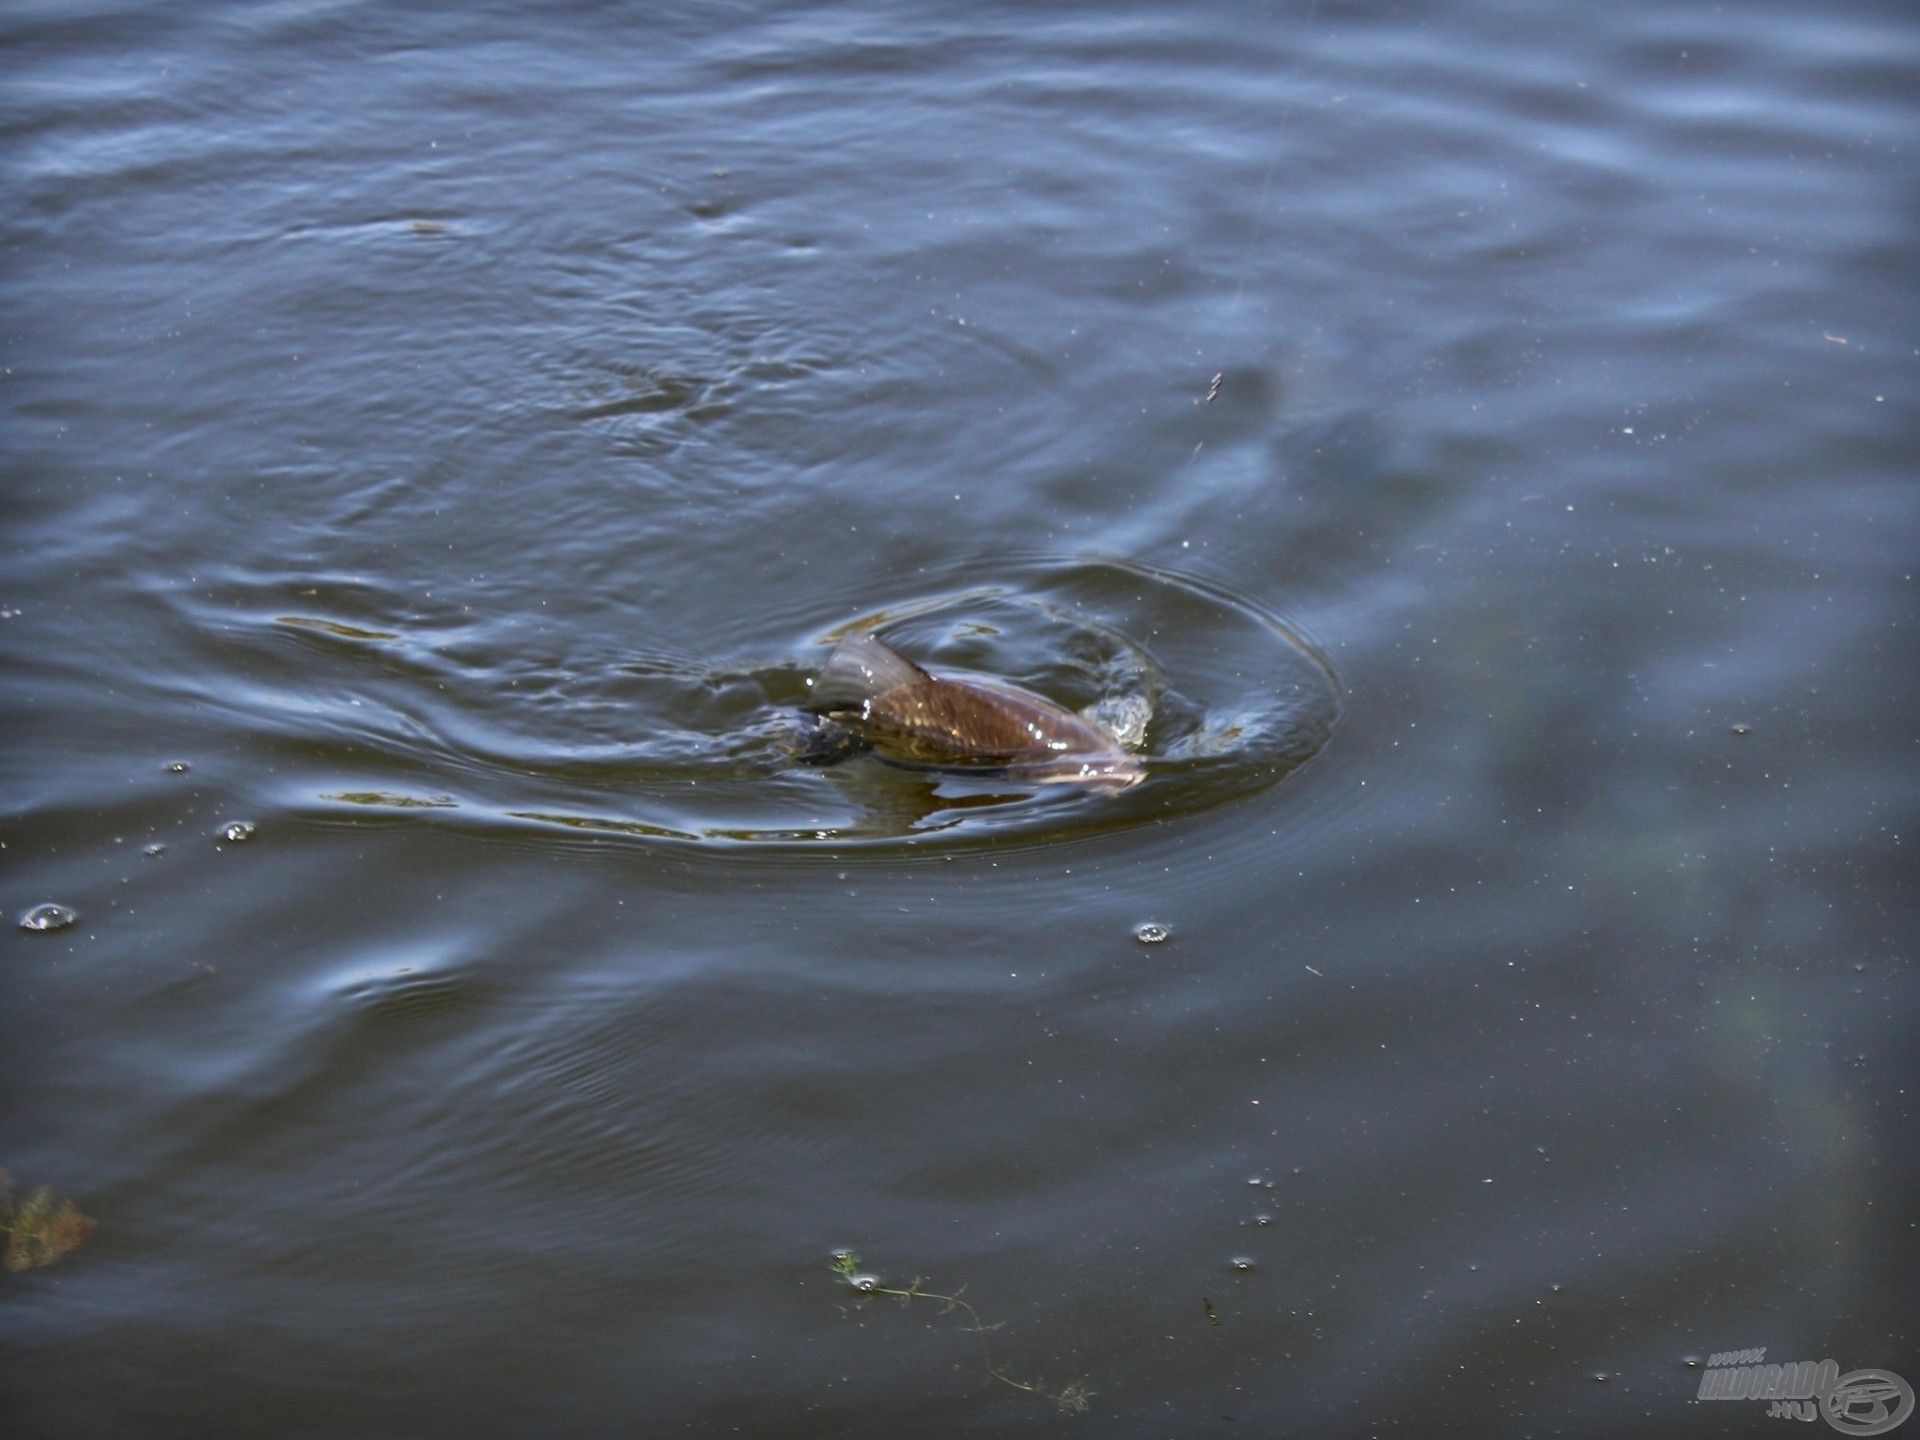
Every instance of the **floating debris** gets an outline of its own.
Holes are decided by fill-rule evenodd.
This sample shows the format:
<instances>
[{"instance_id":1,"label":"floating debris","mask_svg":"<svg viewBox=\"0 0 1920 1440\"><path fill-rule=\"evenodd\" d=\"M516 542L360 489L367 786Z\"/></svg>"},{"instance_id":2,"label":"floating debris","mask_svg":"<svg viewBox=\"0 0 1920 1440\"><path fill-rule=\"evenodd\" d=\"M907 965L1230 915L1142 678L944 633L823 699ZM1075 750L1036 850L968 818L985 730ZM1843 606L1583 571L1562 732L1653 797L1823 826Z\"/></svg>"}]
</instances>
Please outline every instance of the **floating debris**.
<instances>
[{"instance_id":1,"label":"floating debris","mask_svg":"<svg viewBox=\"0 0 1920 1440\"><path fill-rule=\"evenodd\" d=\"M95 1222L69 1200L57 1200L46 1186L37 1189L15 1204L13 1197L13 1182L10 1173L0 1168L0 1231L6 1238L0 1262L7 1271L18 1272L51 1264L84 1243L95 1230Z\"/></svg>"},{"instance_id":2,"label":"floating debris","mask_svg":"<svg viewBox=\"0 0 1920 1440\"><path fill-rule=\"evenodd\" d=\"M962 1297L965 1286L948 1295L926 1290L920 1278L905 1287L888 1285L877 1275L861 1270L859 1255L851 1250L838 1250L831 1257L831 1268L848 1286L863 1296L890 1296L909 1306L915 1300L933 1301L941 1307L939 1313L961 1312L968 1318L966 1327L978 1337L987 1376L1013 1389L1051 1399L1062 1413L1085 1413L1092 1393L1081 1381L1056 1390L1040 1380L1020 1380L995 1365L987 1336L1000 1325L985 1325L973 1305Z\"/></svg>"},{"instance_id":3,"label":"floating debris","mask_svg":"<svg viewBox=\"0 0 1920 1440\"><path fill-rule=\"evenodd\" d=\"M320 799L366 806L402 808L456 808L456 803L450 795L415 796L403 793L382 791L345 791L323 793Z\"/></svg>"},{"instance_id":4,"label":"floating debris","mask_svg":"<svg viewBox=\"0 0 1920 1440\"><path fill-rule=\"evenodd\" d=\"M357 640L382 640L399 638L395 632L360 627L326 619L296 615L281 615L275 617L275 624L325 633L341 638Z\"/></svg>"},{"instance_id":5,"label":"floating debris","mask_svg":"<svg viewBox=\"0 0 1920 1440\"><path fill-rule=\"evenodd\" d=\"M18 922L20 929L37 932L47 932L61 930L76 922L78 914L74 909L57 903L47 902L35 906L23 913Z\"/></svg>"}]
</instances>

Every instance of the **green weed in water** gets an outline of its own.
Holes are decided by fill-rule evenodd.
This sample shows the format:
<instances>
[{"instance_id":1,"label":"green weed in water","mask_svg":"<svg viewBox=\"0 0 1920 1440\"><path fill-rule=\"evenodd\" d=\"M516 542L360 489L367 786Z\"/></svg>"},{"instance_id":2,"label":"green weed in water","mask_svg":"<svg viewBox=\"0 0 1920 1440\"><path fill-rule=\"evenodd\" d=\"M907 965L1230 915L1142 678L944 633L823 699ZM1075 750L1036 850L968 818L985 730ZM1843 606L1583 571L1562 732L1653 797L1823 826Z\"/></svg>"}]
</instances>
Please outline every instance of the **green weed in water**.
<instances>
[{"instance_id":1,"label":"green weed in water","mask_svg":"<svg viewBox=\"0 0 1920 1440\"><path fill-rule=\"evenodd\" d=\"M1079 1381L1055 1391L1042 1381L1023 1381L1008 1374L994 1363L987 1335L1002 1324L985 1325L975 1307L961 1296L964 1287L950 1295L929 1291L918 1277L905 1288L887 1285L877 1275L861 1272L859 1255L849 1249L834 1253L831 1262L833 1272L859 1294L891 1296L910 1306L915 1299L938 1303L940 1315L960 1311L968 1318L966 1328L978 1338L987 1376L1015 1390L1051 1399L1062 1413L1086 1413L1093 1392Z\"/></svg>"}]
</instances>

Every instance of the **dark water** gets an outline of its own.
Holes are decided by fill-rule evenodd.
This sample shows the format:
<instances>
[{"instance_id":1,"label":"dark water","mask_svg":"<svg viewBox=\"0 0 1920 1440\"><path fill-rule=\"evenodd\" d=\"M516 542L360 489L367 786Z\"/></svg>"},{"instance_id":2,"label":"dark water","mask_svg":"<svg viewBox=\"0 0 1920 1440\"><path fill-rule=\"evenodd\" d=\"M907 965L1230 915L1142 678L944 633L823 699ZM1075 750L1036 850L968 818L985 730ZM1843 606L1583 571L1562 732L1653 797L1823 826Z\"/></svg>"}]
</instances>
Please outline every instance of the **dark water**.
<instances>
[{"instance_id":1,"label":"dark water","mask_svg":"<svg viewBox=\"0 0 1920 1440\"><path fill-rule=\"evenodd\" d=\"M18 1436L943 1435L1743 1435L1774 1426L1754 1402L1695 1402L1704 1356L1743 1346L1918 1379L1913 894L1919 22L1903 3L1290 4L1256 7L412 7L193 3L7 5L0 107L0 382L4 380L2 1166L79 1204L98 1230L58 1263L0 1278L0 1404ZM1080 705L1129 689L1154 703L1149 782L1121 796L989 792L871 763L796 772L778 742L823 640L874 620L921 657L996 671ZM854 1294L829 1268L843 1246L892 1286L968 1287L1004 1376L1094 1392L1081 1418L991 1378L962 1312ZM10 923L45 901L80 917L43 934Z\"/></svg>"}]
</instances>

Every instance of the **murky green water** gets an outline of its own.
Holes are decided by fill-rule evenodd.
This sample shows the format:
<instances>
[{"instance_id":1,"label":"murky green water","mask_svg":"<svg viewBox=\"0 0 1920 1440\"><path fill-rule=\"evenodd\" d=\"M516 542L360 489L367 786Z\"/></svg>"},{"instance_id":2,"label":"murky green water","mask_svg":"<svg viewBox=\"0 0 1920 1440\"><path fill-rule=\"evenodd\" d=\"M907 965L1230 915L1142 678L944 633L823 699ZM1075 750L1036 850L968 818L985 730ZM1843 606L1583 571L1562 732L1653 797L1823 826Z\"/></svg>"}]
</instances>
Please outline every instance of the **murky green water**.
<instances>
[{"instance_id":1,"label":"murky green water","mask_svg":"<svg viewBox=\"0 0 1920 1440\"><path fill-rule=\"evenodd\" d=\"M1914 1294L1913 666L1918 25L1901 4L1005 7L406 9L192 2L168 7L13 5L0 20L0 494L0 716L0 1166L95 1222L49 1263L0 1274L0 1408L30 1436L1042 1435L1066 1425L1051 1401L988 1372L1087 1398L1086 1435L1719 1435L1767 1427L1763 1404L1695 1401L1705 1356L1742 1347L1919 1377ZM1130 693L1152 703L1146 782L1118 795L788 760L780 741L834 635L872 624L927 662L1007 676L1075 707ZM831 1269L846 1248L883 1288L966 1289L992 1350L932 1300L861 1296Z\"/></svg>"}]
</instances>

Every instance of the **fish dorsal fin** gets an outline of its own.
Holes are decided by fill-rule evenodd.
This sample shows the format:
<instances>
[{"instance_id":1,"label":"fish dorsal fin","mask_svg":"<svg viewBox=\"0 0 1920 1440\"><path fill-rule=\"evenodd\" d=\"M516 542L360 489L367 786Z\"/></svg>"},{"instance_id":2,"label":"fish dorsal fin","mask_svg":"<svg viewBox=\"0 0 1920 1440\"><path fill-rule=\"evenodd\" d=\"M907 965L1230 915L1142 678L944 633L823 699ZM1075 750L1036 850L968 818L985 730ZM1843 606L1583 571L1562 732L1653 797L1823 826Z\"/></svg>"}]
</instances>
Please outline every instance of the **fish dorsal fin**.
<instances>
[{"instance_id":1,"label":"fish dorsal fin","mask_svg":"<svg viewBox=\"0 0 1920 1440\"><path fill-rule=\"evenodd\" d=\"M931 682L929 674L871 634L861 633L840 639L819 674L811 681L810 707L820 712L857 708L878 697L905 686Z\"/></svg>"}]
</instances>

